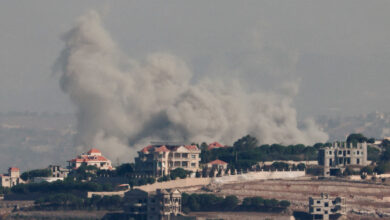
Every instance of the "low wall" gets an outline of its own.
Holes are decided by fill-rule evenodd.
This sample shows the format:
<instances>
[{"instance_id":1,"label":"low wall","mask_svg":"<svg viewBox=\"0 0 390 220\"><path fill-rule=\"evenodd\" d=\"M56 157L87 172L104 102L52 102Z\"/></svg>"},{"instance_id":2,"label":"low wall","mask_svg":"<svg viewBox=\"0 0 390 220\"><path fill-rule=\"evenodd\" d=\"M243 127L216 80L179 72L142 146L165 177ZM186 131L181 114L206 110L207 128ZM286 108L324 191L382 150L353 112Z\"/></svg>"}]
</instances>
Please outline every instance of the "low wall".
<instances>
[{"instance_id":1,"label":"low wall","mask_svg":"<svg viewBox=\"0 0 390 220\"><path fill-rule=\"evenodd\" d=\"M285 179L296 178L305 176L305 171L262 171L260 172L254 172L246 173L239 175L234 175L218 177L213 178L212 183L222 184L238 182L243 182L257 180L279 179Z\"/></svg>"},{"instance_id":2,"label":"low wall","mask_svg":"<svg viewBox=\"0 0 390 220\"><path fill-rule=\"evenodd\" d=\"M222 184L238 182L243 182L256 180L277 179L285 179L296 178L305 176L305 171L261 171L259 172L252 172L243 174L218 177L206 178L193 178L179 179L171 181L163 182L158 182L151 184L140 186L134 187L134 188L142 190L149 192L158 189L180 188L185 187L200 186L207 185L211 183Z\"/></svg>"},{"instance_id":3,"label":"low wall","mask_svg":"<svg viewBox=\"0 0 390 220\"><path fill-rule=\"evenodd\" d=\"M121 191L105 192L87 192L87 198L92 198L94 195L103 197L106 196L113 196L117 195L121 197L124 197L124 194L128 191L130 190L123 190L125 191Z\"/></svg>"}]
</instances>

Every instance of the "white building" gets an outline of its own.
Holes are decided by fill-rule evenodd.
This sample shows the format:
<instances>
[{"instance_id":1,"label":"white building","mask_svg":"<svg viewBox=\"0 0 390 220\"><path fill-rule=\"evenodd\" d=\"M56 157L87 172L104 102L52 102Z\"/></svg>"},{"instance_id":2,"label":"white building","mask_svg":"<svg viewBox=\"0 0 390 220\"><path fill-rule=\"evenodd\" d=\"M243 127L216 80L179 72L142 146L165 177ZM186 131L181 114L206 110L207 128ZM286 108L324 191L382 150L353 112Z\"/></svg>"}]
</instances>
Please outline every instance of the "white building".
<instances>
[{"instance_id":1,"label":"white building","mask_svg":"<svg viewBox=\"0 0 390 220\"><path fill-rule=\"evenodd\" d=\"M73 169L77 169L82 165L90 166L94 166L102 170L111 170L115 169L112 166L111 161L104 157L100 151L96 149L93 148L87 152L77 156L77 157L73 159L68 161L69 165L69 168Z\"/></svg>"},{"instance_id":2,"label":"white building","mask_svg":"<svg viewBox=\"0 0 390 220\"><path fill-rule=\"evenodd\" d=\"M14 167L10 167L7 174L0 174L1 186L4 187L12 187L16 185L24 182L20 177L20 172L19 168Z\"/></svg>"},{"instance_id":3,"label":"white building","mask_svg":"<svg viewBox=\"0 0 390 220\"><path fill-rule=\"evenodd\" d=\"M158 176L169 175L171 171L177 168L182 168L186 170L190 171L194 173L199 170L200 156L201 151L197 146L193 145L153 145L145 147L140 151L138 152L138 156L135 160L135 166L138 173L148 175Z\"/></svg>"}]
</instances>

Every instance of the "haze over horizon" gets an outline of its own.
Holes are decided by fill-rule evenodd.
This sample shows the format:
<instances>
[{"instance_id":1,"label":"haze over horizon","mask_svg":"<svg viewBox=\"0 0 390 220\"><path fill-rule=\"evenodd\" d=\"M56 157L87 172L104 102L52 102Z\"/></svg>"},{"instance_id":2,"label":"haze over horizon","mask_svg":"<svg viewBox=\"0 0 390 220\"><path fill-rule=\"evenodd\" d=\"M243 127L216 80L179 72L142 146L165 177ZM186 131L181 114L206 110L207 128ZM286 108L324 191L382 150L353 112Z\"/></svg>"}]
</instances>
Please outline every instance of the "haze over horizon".
<instances>
[{"instance_id":1,"label":"haze over horizon","mask_svg":"<svg viewBox=\"0 0 390 220\"><path fill-rule=\"evenodd\" d=\"M371 112L390 112L389 81L390 35L389 2L343 1L312 2L308 1L215 1L211 3L171 1L159 2L117 1L98 4L94 1L72 2L35 1L22 4L7 1L0 9L0 67L0 112L55 112L75 114L77 121L74 146L117 146L118 151L113 157L121 156L128 151L127 142L140 145L154 138L203 141L219 140L230 142L247 133L256 135L262 143L299 143L310 144L328 139L328 135L322 131L325 122L319 126L311 119L320 115L335 117L364 114ZM45 144L25 145L26 149L33 149L37 152L51 151L49 141ZM69 140L74 135L67 123L62 129L66 134L66 141L61 141L61 146L70 145ZM97 10L99 15L91 15L90 10Z\"/></svg>"}]
</instances>

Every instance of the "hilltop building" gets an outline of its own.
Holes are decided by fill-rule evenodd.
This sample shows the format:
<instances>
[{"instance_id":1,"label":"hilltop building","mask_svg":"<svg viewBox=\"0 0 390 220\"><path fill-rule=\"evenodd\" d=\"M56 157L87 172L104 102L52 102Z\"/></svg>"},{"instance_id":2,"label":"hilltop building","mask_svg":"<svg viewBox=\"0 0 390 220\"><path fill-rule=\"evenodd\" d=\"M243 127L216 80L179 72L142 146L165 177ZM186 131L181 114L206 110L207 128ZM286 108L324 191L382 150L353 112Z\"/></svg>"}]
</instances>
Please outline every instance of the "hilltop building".
<instances>
[{"instance_id":1,"label":"hilltop building","mask_svg":"<svg viewBox=\"0 0 390 220\"><path fill-rule=\"evenodd\" d=\"M33 180L34 183L47 182L54 182L58 180L59 180L63 181L68 175L70 171L69 169L63 168L59 165L49 165L48 169L51 171L51 176L45 177L34 177Z\"/></svg>"},{"instance_id":2,"label":"hilltop building","mask_svg":"<svg viewBox=\"0 0 390 220\"><path fill-rule=\"evenodd\" d=\"M0 174L1 186L9 188L21 183L25 183L24 182L20 177L20 172L19 168L14 167L10 167L7 174Z\"/></svg>"},{"instance_id":3,"label":"hilltop building","mask_svg":"<svg viewBox=\"0 0 390 220\"><path fill-rule=\"evenodd\" d=\"M180 215L181 211L181 192L176 189L166 190L162 189L158 189L154 192L148 192L137 189L126 192L124 198L125 203L124 208L125 213L129 214L129 216L136 219L159 220L171 219L171 217Z\"/></svg>"},{"instance_id":4,"label":"hilltop building","mask_svg":"<svg viewBox=\"0 0 390 220\"><path fill-rule=\"evenodd\" d=\"M169 146L171 145L149 145L138 152L138 157L135 158L135 168L137 172L142 175L161 176L165 175L169 175L171 171L177 168L182 168L186 170L191 171L194 173L199 170L200 155L201 151L197 146L193 145Z\"/></svg>"},{"instance_id":5,"label":"hilltop building","mask_svg":"<svg viewBox=\"0 0 390 220\"><path fill-rule=\"evenodd\" d=\"M318 159L318 164L324 166L324 176L329 176L337 170L342 171L344 170L346 166L350 166L351 165L360 167L368 165L367 156L367 142L359 143L333 142L332 146L323 148L319 150Z\"/></svg>"},{"instance_id":6,"label":"hilltop building","mask_svg":"<svg viewBox=\"0 0 390 220\"><path fill-rule=\"evenodd\" d=\"M211 150L220 148L224 148L228 146L225 146L217 142L212 142L214 143L209 144L207 148L207 150Z\"/></svg>"},{"instance_id":7,"label":"hilltop building","mask_svg":"<svg viewBox=\"0 0 390 220\"><path fill-rule=\"evenodd\" d=\"M325 193L321 193L321 197L310 197L309 200L309 213L312 215L313 219L319 219L328 220L330 215L345 215L346 213L346 202L345 198L341 197L337 197L332 199Z\"/></svg>"},{"instance_id":8,"label":"hilltop building","mask_svg":"<svg viewBox=\"0 0 390 220\"><path fill-rule=\"evenodd\" d=\"M71 169L78 169L81 165L92 166L96 166L98 169L103 170L113 170L113 168L111 164L111 161L105 158L100 151L94 148L93 148L87 152L77 156L77 157L73 159L68 161L70 170Z\"/></svg>"}]
</instances>

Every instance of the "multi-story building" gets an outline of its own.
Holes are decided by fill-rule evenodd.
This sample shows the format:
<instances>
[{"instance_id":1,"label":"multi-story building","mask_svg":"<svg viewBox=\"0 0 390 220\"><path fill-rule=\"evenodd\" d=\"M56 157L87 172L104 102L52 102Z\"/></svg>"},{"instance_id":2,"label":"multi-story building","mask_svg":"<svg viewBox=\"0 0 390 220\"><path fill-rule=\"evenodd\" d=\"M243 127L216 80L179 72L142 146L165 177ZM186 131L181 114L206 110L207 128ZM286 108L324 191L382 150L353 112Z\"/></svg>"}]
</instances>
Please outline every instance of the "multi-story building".
<instances>
[{"instance_id":1,"label":"multi-story building","mask_svg":"<svg viewBox=\"0 0 390 220\"><path fill-rule=\"evenodd\" d=\"M179 146L163 145L149 145L138 152L138 156L135 160L135 168L138 173L146 175L158 176L169 175L171 170L178 168L182 168L186 170L190 171L194 173L199 170L200 155L201 151L197 146L193 145L183 145Z\"/></svg>"},{"instance_id":2,"label":"multi-story building","mask_svg":"<svg viewBox=\"0 0 390 220\"><path fill-rule=\"evenodd\" d=\"M329 198L328 194L322 192L321 197L310 197L309 200L309 212L312 216L313 219L321 219L328 220L330 215L345 215L346 213L346 201L344 197Z\"/></svg>"},{"instance_id":3,"label":"multi-story building","mask_svg":"<svg viewBox=\"0 0 390 220\"><path fill-rule=\"evenodd\" d=\"M12 187L16 185L24 182L20 177L20 172L19 168L14 167L10 167L7 174L0 174L1 186L4 187Z\"/></svg>"},{"instance_id":4,"label":"multi-story building","mask_svg":"<svg viewBox=\"0 0 390 220\"><path fill-rule=\"evenodd\" d=\"M64 178L66 178L68 175L70 171L69 169L63 168L59 165L49 165L48 169L51 171L52 175L51 177Z\"/></svg>"},{"instance_id":5,"label":"multi-story building","mask_svg":"<svg viewBox=\"0 0 390 220\"><path fill-rule=\"evenodd\" d=\"M324 166L324 176L330 176L333 170L343 170L347 166L351 165L360 166L364 166L368 165L367 156L367 142L361 143L355 143L337 142L333 142L332 146L323 148L319 150L318 159L318 164Z\"/></svg>"},{"instance_id":6,"label":"multi-story building","mask_svg":"<svg viewBox=\"0 0 390 220\"><path fill-rule=\"evenodd\" d=\"M68 161L70 170L71 169L77 169L82 165L91 166L95 166L99 169L104 170L113 170L113 168L111 164L111 161L104 157L100 151L96 149L93 148L87 152L77 156L77 157L73 159Z\"/></svg>"},{"instance_id":7,"label":"multi-story building","mask_svg":"<svg viewBox=\"0 0 390 220\"><path fill-rule=\"evenodd\" d=\"M159 220L171 219L171 217L180 215L181 211L181 192L176 189L166 190L162 189L158 189L154 192L148 192L137 189L125 192L124 201L125 201L124 210L129 216L136 219Z\"/></svg>"}]
</instances>

